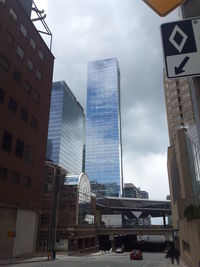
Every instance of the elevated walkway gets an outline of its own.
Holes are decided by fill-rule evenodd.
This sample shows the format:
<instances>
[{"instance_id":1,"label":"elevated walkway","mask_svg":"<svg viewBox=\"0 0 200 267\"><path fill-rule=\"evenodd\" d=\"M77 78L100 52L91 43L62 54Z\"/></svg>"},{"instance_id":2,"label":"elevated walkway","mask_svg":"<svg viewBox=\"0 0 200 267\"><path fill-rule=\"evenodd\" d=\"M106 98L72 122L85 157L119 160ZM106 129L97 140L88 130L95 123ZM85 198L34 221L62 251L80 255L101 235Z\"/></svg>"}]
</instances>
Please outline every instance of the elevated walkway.
<instances>
[{"instance_id":1,"label":"elevated walkway","mask_svg":"<svg viewBox=\"0 0 200 267\"><path fill-rule=\"evenodd\" d=\"M98 235L159 235L172 236L172 232L173 230L172 226L153 225L141 225L139 226L132 226L134 227L128 226L123 226L119 227L115 226L109 227L98 227L97 232Z\"/></svg>"}]
</instances>

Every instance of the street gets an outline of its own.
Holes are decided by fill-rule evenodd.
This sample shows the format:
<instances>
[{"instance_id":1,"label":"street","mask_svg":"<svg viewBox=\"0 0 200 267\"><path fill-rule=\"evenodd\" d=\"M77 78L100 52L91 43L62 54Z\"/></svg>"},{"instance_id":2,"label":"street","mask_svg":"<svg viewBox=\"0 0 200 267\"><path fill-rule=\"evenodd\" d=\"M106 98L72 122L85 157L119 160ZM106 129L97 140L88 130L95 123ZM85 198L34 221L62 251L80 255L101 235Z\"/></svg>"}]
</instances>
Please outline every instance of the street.
<instances>
[{"instance_id":1,"label":"street","mask_svg":"<svg viewBox=\"0 0 200 267\"><path fill-rule=\"evenodd\" d=\"M41 258L36 258L32 261L27 262L23 263L19 263L11 266L22 267L31 267L29 266L38 267L46 267L50 266L63 267L65 266L70 267L79 267L83 266L88 267L118 267L116 266L125 267L133 266L136 267L166 267L175 266L170 264L170 260L165 258L163 253L143 253L144 260L140 261L130 261L129 257L129 253L118 254L114 253L104 253L102 254L95 254L87 256L76 257L72 256L63 256L59 255L55 261L51 262L44 259L41 262Z\"/></svg>"}]
</instances>

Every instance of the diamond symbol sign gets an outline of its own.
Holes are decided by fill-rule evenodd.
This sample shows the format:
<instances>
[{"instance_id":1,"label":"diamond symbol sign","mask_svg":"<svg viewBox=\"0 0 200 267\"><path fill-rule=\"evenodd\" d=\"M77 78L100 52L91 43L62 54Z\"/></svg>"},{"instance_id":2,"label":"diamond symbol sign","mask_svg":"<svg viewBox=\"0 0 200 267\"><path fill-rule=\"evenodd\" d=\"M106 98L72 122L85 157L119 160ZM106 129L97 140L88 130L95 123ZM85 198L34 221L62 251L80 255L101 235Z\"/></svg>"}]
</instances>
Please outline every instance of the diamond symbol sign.
<instances>
[{"instance_id":1,"label":"diamond symbol sign","mask_svg":"<svg viewBox=\"0 0 200 267\"><path fill-rule=\"evenodd\" d=\"M174 29L169 39L169 40L179 52L181 52L183 48L188 37L177 25L174 28ZM181 37L183 38L179 41L176 40L176 35L179 34L180 39Z\"/></svg>"},{"instance_id":2,"label":"diamond symbol sign","mask_svg":"<svg viewBox=\"0 0 200 267\"><path fill-rule=\"evenodd\" d=\"M194 18L190 19L168 23L161 25L161 31L163 47L165 65L168 78L174 78L190 76L200 76L200 18Z\"/></svg>"},{"instance_id":3,"label":"diamond symbol sign","mask_svg":"<svg viewBox=\"0 0 200 267\"><path fill-rule=\"evenodd\" d=\"M178 6L184 2L184 0L143 0L146 4L150 6L155 12L161 16L165 16L166 15L176 8Z\"/></svg>"}]
</instances>

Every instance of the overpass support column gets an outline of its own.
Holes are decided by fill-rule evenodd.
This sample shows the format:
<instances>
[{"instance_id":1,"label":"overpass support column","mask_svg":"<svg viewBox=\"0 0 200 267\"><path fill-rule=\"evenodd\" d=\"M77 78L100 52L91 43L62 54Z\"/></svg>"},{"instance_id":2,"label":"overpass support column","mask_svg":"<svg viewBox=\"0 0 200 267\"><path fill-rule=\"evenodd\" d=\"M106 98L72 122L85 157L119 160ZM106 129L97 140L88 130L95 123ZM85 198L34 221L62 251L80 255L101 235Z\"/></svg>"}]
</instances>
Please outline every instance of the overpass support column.
<instances>
[{"instance_id":1,"label":"overpass support column","mask_svg":"<svg viewBox=\"0 0 200 267\"><path fill-rule=\"evenodd\" d=\"M166 218L164 214L163 219L163 225L166 226Z\"/></svg>"}]
</instances>

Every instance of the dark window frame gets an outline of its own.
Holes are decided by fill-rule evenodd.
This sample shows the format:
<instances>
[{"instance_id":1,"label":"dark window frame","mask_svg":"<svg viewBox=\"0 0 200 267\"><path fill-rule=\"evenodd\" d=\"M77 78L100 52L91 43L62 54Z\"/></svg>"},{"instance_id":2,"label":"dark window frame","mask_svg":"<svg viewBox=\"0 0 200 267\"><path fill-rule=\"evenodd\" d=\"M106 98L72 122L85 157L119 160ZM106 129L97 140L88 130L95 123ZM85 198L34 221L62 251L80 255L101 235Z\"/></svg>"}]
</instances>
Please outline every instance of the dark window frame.
<instances>
[{"instance_id":1,"label":"dark window frame","mask_svg":"<svg viewBox=\"0 0 200 267\"><path fill-rule=\"evenodd\" d=\"M15 156L16 156L22 159L23 158L24 150L24 142L22 140L18 139L16 141Z\"/></svg>"},{"instance_id":2,"label":"dark window frame","mask_svg":"<svg viewBox=\"0 0 200 267\"><path fill-rule=\"evenodd\" d=\"M0 86L0 103L4 103L5 97L5 92Z\"/></svg>"},{"instance_id":3,"label":"dark window frame","mask_svg":"<svg viewBox=\"0 0 200 267\"><path fill-rule=\"evenodd\" d=\"M33 92L33 97L34 101L38 104L40 104L40 95L35 89Z\"/></svg>"},{"instance_id":4,"label":"dark window frame","mask_svg":"<svg viewBox=\"0 0 200 267\"><path fill-rule=\"evenodd\" d=\"M5 130L4 129L3 135L1 147L3 150L10 153L12 149L12 145L13 135L7 131Z\"/></svg>"},{"instance_id":5,"label":"dark window frame","mask_svg":"<svg viewBox=\"0 0 200 267\"><path fill-rule=\"evenodd\" d=\"M0 67L4 70L8 72L10 67L10 62L8 58L3 54L1 54L0 59Z\"/></svg>"},{"instance_id":6,"label":"dark window frame","mask_svg":"<svg viewBox=\"0 0 200 267\"><path fill-rule=\"evenodd\" d=\"M0 166L0 180L6 180L8 175L8 169L4 167Z\"/></svg>"},{"instance_id":7,"label":"dark window frame","mask_svg":"<svg viewBox=\"0 0 200 267\"><path fill-rule=\"evenodd\" d=\"M26 80L24 86L24 90L26 94L31 95L32 90L32 86L30 82Z\"/></svg>"},{"instance_id":8,"label":"dark window frame","mask_svg":"<svg viewBox=\"0 0 200 267\"><path fill-rule=\"evenodd\" d=\"M8 44L13 47L14 45L14 40L15 40L12 34L7 30L6 33L5 38Z\"/></svg>"},{"instance_id":9,"label":"dark window frame","mask_svg":"<svg viewBox=\"0 0 200 267\"><path fill-rule=\"evenodd\" d=\"M38 125L38 119L34 116L32 116L31 119L31 126L33 129L37 129Z\"/></svg>"},{"instance_id":10,"label":"dark window frame","mask_svg":"<svg viewBox=\"0 0 200 267\"><path fill-rule=\"evenodd\" d=\"M20 113L20 117L23 121L28 122L29 113L28 113L27 109L25 109L22 105Z\"/></svg>"},{"instance_id":11,"label":"dark window frame","mask_svg":"<svg viewBox=\"0 0 200 267\"><path fill-rule=\"evenodd\" d=\"M13 75L13 79L19 84L21 84L22 80L22 73L17 69L15 69Z\"/></svg>"},{"instance_id":12,"label":"dark window frame","mask_svg":"<svg viewBox=\"0 0 200 267\"><path fill-rule=\"evenodd\" d=\"M9 97L8 106L9 110L12 111L15 115L17 113L17 109L18 105L17 101L13 98L11 97Z\"/></svg>"}]
</instances>

